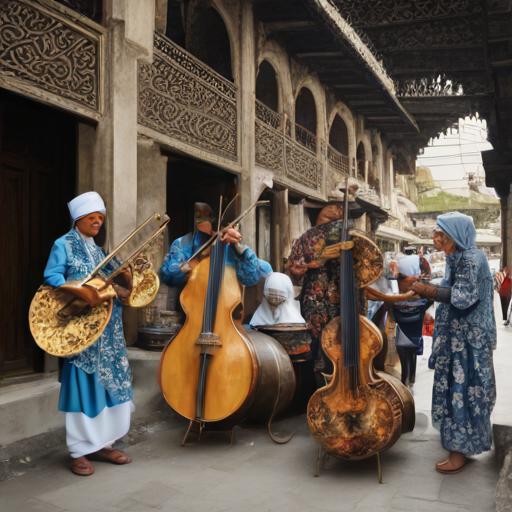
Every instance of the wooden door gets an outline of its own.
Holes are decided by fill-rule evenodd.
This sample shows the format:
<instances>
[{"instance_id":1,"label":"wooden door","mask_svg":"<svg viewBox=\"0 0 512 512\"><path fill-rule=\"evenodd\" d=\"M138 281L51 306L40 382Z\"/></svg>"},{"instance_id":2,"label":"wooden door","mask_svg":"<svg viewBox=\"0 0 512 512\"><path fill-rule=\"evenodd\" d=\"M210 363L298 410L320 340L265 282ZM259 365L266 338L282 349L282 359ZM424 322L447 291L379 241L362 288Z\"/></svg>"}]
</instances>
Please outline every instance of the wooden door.
<instances>
[{"instance_id":1,"label":"wooden door","mask_svg":"<svg viewBox=\"0 0 512 512\"><path fill-rule=\"evenodd\" d=\"M71 117L49 108L13 95L0 91L0 210L2 221L0 225L0 248L3 252L0 269L0 379L43 370L44 359L43 354L32 339L28 325L28 310L34 293L42 283L44 270L53 241L70 229L70 223L66 203L74 197L75 188L76 121Z\"/></svg>"}]
</instances>

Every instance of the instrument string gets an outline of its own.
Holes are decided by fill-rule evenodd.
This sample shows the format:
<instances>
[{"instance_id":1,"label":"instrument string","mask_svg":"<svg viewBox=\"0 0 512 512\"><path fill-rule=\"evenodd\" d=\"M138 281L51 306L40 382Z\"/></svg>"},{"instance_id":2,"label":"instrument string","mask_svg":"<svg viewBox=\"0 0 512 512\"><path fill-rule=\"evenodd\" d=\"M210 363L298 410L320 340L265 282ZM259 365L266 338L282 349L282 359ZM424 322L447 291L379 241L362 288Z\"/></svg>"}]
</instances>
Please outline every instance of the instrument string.
<instances>
[{"instance_id":1,"label":"instrument string","mask_svg":"<svg viewBox=\"0 0 512 512\"><path fill-rule=\"evenodd\" d=\"M355 278L353 260L353 249L345 249L341 251L340 260L340 307L341 337L343 366L349 369L349 374L350 390L356 390L359 384L359 361L360 357L359 336L359 316L357 308L357 299ZM349 198L348 179L345 191L343 225L341 235L341 241L346 243L350 239L348 227L349 207Z\"/></svg>"}]
</instances>

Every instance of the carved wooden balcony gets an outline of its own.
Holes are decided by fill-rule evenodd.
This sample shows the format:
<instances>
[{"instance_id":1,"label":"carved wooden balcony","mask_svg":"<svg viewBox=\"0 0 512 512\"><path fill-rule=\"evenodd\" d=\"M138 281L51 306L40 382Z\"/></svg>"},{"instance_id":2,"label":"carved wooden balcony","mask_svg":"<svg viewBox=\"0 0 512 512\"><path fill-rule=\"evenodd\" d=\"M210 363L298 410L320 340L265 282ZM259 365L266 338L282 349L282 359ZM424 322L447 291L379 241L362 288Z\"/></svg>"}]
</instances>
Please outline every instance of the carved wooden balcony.
<instances>
[{"instance_id":1,"label":"carved wooden balcony","mask_svg":"<svg viewBox=\"0 0 512 512\"><path fill-rule=\"evenodd\" d=\"M295 140L304 147L309 150L313 153L316 153L317 145L317 139L315 135L305 128L298 124L295 124Z\"/></svg>"},{"instance_id":2,"label":"carved wooden balcony","mask_svg":"<svg viewBox=\"0 0 512 512\"><path fill-rule=\"evenodd\" d=\"M235 85L186 51L159 33L154 34L154 60L152 64L139 63L139 89L138 122L152 131L171 139L184 144L233 161L238 160L237 135L237 89Z\"/></svg>"},{"instance_id":3,"label":"carved wooden balcony","mask_svg":"<svg viewBox=\"0 0 512 512\"><path fill-rule=\"evenodd\" d=\"M329 144L327 149L328 153L328 157L329 167L345 176L349 176L350 170L350 161L349 157L339 152L335 149Z\"/></svg>"},{"instance_id":4,"label":"carved wooden balcony","mask_svg":"<svg viewBox=\"0 0 512 512\"><path fill-rule=\"evenodd\" d=\"M256 100L255 105L255 113L257 118L269 126L277 130L282 129L282 116L271 109L259 100Z\"/></svg>"},{"instance_id":5,"label":"carved wooden balcony","mask_svg":"<svg viewBox=\"0 0 512 512\"><path fill-rule=\"evenodd\" d=\"M316 137L313 144L309 139L309 149L291 139L292 129L292 124L286 115L277 114L256 99L255 110L255 158L257 164L272 171L276 177L308 188L313 193L320 194L322 189L322 170L325 164L316 156Z\"/></svg>"}]
</instances>

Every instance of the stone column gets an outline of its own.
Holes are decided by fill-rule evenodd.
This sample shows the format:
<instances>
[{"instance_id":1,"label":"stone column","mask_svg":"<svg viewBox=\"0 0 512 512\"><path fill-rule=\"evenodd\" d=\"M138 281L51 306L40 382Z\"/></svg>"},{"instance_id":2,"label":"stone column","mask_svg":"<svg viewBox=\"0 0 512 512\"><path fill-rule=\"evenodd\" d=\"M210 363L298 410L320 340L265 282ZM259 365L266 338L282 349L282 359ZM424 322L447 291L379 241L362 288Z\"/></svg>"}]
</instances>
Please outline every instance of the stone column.
<instances>
[{"instance_id":1,"label":"stone column","mask_svg":"<svg viewBox=\"0 0 512 512\"><path fill-rule=\"evenodd\" d=\"M288 194L288 189L277 191L274 192L274 199L272 203L272 219L275 224L273 233L274 237L273 244L274 249L273 262L273 270L277 272L283 272L284 268L283 259L289 255L290 251L290 232Z\"/></svg>"},{"instance_id":2,"label":"stone column","mask_svg":"<svg viewBox=\"0 0 512 512\"><path fill-rule=\"evenodd\" d=\"M255 153L255 93L256 69L253 9L252 0L240 0L240 41L239 46L240 50L239 95L239 115L240 147L242 170L240 180L241 210L243 211L252 204L252 191L255 185L254 181ZM256 250L256 212L252 211L244 220L242 224L243 238L245 243Z\"/></svg>"},{"instance_id":3,"label":"stone column","mask_svg":"<svg viewBox=\"0 0 512 512\"><path fill-rule=\"evenodd\" d=\"M96 130L96 138L92 184L94 189L100 193L106 202L108 213L108 234L111 248L117 246L137 225L137 98L138 60L151 61L152 57L155 5L154 0L140 0L136 2L124 0L107 0L105 4L106 24L109 31L106 44L104 64L106 69L104 115Z\"/></svg>"}]
</instances>

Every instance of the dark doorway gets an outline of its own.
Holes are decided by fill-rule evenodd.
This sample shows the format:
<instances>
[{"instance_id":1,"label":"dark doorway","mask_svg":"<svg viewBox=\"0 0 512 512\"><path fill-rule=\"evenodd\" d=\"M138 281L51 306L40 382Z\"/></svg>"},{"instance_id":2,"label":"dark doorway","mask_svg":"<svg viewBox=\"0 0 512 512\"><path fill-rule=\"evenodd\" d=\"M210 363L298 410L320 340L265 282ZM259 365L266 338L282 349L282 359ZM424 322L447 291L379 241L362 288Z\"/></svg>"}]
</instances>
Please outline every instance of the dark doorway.
<instances>
[{"instance_id":1,"label":"dark doorway","mask_svg":"<svg viewBox=\"0 0 512 512\"><path fill-rule=\"evenodd\" d=\"M0 379L44 370L44 355L34 342L28 326L28 310L34 294L43 281L43 274L53 242L70 229L70 220L67 204L75 195L76 170L76 141L77 123L74 118L45 106L0 90L0 208L2 219L0 230L0 242L3 252L0 274L1 289L0 298L0 319L2 330L0 337Z\"/></svg>"},{"instance_id":2,"label":"dark doorway","mask_svg":"<svg viewBox=\"0 0 512 512\"><path fill-rule=\"evenodd\" d=\"M365 180L366 159L365 148L363 142L360 142L357 148L356 156L357 164L357 178L364 182Z\"/></svg>"},{"instance_id":3,"label":"dark doorway","mask_svg":"<svg viewBox=\"0 0 512 512\"><path fill-rule=\"evenodd\" d=\"M185 33L186 48L190 53L228 80L233 81L232 65L231 60L231 46L229 36L224 22L218 11L211 7L198 6L187 25L186 35Z\"/></svg>"},{"instance_id":4,"label":"dark doorway","mask_svg":"<svg viewBox=\"0 0 512 512\"><path fill-rule=\"evenodd\" d=\"M200 163L194 160L182 159L174 156L169 156L167 183L167 213L171 219L169 230L169 239L171 243L179 237L186 235L194 229L194 203L203 202L210 205L218 220L219 201L222 194L224 207L235 197L238 191L237 182L237 176L209 165ZM238 212L238 203L229 211L229 220L234 220Z\"/></svg>"},{"instance_id":5,"label":"dark doorway","mask_svg":"<svg viewBox=\"0 0 512 512\"><path fill-rule=\"evenodd\" d=\"M279 94L276 73L272 65L265 59L260 65L256 83L256 98L275 112L278 112Z\"/></svg>"},{"instance_id":6,"label":"dark doorway","mask_svg":"<svg viewBox=\"0 0 512 512\"><path fill-rule=\"evenodd\" d=\"M341 154L345 156L349 156L349 145L348 130L346 125L344 121L340 115L336 114L330 129L329 138L329 144L337 151Z\"/></svg>"}]
</instances>

